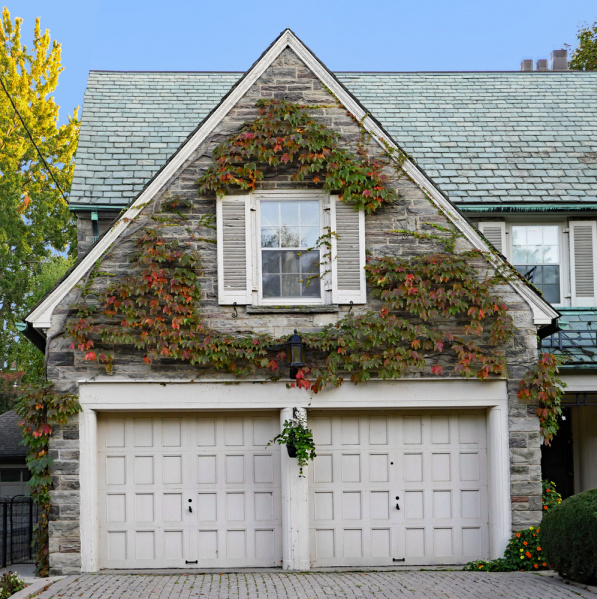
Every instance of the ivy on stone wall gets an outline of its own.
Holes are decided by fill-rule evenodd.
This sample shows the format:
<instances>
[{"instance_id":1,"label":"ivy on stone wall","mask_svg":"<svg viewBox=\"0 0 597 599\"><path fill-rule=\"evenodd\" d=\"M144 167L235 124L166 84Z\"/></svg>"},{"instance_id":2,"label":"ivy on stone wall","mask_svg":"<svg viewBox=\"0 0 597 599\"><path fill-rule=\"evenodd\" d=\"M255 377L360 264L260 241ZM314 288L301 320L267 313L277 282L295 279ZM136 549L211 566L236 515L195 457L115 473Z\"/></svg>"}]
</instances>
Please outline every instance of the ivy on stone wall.
<instances>
[{"instance_id":1,"label":"ivy on stone wall","mask_svg":"<svg viewBox=\"0 0 597 599\"><path fill-rule=\"evenodd\" d=\"M35 558L37 576L45 577L49 574L48 524L51 504L50 493L52 482L52 467L53 461L49 451L49 441L56 426L66 425L70 417L78 413L81 409L76 395L56 393L51 383L46 383L40 386L25 387L20 393L15 410L22 419L19 423L23 438L23 443L28 449L26 461L31 477L28 483L32 498L39 507L40 520L34 527L34 545L37 551Z\"/></svg>"},{"instance_id":2,"label":"ivy on stone wall","mask_svg":"<svg viewBox=\"0 0 597 599\"><path fill-rule=\"evenodd\" d=\"M259 114L257 118L243 125L238 132L231 136L214 150L215 162L198 181L200 194L213 193L222 196L232 189L254 190L259 182L284 170L292 171L292 180L299 182L308 179L326 191L340 193L340 199L353 204L355 209L372 213L384 204L389 204L396 196L387 186L388 174L381 172L392 165L392 173L401 173L394 168L404 160L404 156L395 152L391 158L386 152L381 158L373 158L367 151L370 136L359 126L360 136L354 152L339 146L341 134L318 122L309 114L309 110L336 108L338 105L300 105L284 100L262 99L257 102ZM355 116L347 113L355 122Z\"/></svg>"},{"instance_id":3,"label":"ivy on stone wall","mask_svg":"<svg viewBox=\"0 0 597 599\"><path fill-rule=\"evenodd\" d=\"M318 332L305 334L312 363L299 370L291 385L317 392L329 385L340 386L347 377L355 384L372 378L393 379L420 374L486 378L507 376L505 351L516 331L506 305L497 299L496 287L510 281L511 271L489 268L485 254L477 251L454 253L456 232L440 226L426 239L432 246L443 245L444 250L408 259L388 256L369 257L366 270L369 293L380 307L358 314L349 314ZM169 199L161 208L167 215L152 212L147 218L154 220L137 236L137 250L131 257L131 274L109 284L98 294L92 290L93 275L88 281L66 330L87 361L102 363L109 373L114 367L115 347L140 350L146 363L172 359L195 366L198 371L213 369L242 377L257 375L275 380L281 378L279 344L285 340L247 332L232 335L209 328L201 315L200 256L189 244L196 238L190 229L188 244L168 239L167 227L182 225L185 217ZM254 190L272 169L288 168L297 182L306 178L329 191L341 192L343 200L371 213L398 199L387 186L391 157L374 158L367 156L368 141L362 127L356 155L339 146L339 135L312 118L307 111L328 107L302 106L283 101L259 100L259 115L215 150L215 163L199 181L199 192L222 195L232 189ZM523 383L524 397L541 401L547 385L558 386L554 378L557 369L548 368ZM544 403L547 442L557 423L559 395ZM533 392L540 378L544 390ZM394 170L400 171L400 156ZM412 232L395 230L396 235Z\"/></svg>"}]
</instances>

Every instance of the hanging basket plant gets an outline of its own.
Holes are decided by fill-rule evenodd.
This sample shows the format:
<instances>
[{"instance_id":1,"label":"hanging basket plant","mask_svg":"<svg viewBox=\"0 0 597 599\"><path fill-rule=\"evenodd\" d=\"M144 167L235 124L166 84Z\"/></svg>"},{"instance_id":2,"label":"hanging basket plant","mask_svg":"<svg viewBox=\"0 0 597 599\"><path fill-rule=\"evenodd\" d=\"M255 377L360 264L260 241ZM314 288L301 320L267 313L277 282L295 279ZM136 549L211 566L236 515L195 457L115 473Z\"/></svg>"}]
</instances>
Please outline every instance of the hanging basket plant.
<instances>
[{"instance_id":1,"label":"hanging basket plant","mask_svg":"<svg viewBox=\"0 0 597 599\"><path fill-rule=\"evenodd\" d=\"M309 461L316 457L315 448L312 431L306 425L301 417L296 419L290 419L285 421L281 432L272 439L268 445L272 443L277 443L281 445L286 445L289 457L298 459L300 470L299 476L303 476L303 468L307 466Z\"/></svg>"}]
</instances>

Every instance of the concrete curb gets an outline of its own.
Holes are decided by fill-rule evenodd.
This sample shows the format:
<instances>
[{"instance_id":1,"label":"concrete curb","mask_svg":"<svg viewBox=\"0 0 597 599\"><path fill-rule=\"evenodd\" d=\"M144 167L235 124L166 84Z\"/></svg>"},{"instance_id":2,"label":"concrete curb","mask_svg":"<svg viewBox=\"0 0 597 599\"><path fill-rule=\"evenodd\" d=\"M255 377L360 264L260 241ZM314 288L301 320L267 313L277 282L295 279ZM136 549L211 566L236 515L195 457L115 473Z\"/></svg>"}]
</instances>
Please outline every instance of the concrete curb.
<instances>
[{"instance_id":1,"label":"concrete curb","mask_svg":"<svg viewBox=\"0 0 597 599\"><path fill-rule=\"evenodd\" d=\"M65 578L65 576L57 576L55 577L50 577L36 580L30 584L24 589L10 596L10 599L29 599L39 594L54 583Z\"/></svg>"}]
</instances>

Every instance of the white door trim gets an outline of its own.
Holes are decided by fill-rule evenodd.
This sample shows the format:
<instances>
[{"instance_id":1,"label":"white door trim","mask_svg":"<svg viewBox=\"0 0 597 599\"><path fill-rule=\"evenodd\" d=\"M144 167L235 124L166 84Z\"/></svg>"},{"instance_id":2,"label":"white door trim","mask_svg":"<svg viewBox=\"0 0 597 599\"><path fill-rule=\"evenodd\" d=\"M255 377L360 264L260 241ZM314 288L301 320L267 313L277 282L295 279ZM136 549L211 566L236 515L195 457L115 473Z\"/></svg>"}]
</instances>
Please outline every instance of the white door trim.
<instances>
[{"instance_id":1,"label":"white door trim","mask_svg":"<svg viewBox=\"0 0 597 599\"><path fill-rule=\"evenodd\" d=\"M499 557L507 545L511 531L507 381L443 380L407 380L363 383L357 386L347 384L338 389L326 390L316 395L294 389L286 389L286 382L268 383L238 382L234 385L211 382L153 383L130 383L125 381L85 382L80 385L80 402L83 410L80 415L81 557L82 572L97 572L99 568L99 550L97 413L103 411L150 411L154 412L175 411L281 409L281 417L289 413L284 408L358 409L487 408L487 420L489 468L489 526L491 558ZM289 522L283 520L283 530L287 528L292 533L284 544L284 569L304 569L305 549L300 539L309 528L308 510L304 509L302 526L289 526ZM286 492L305 493L292 485ZM290 473L283 474L283 486Z\"/></svg>"}]
</instances>

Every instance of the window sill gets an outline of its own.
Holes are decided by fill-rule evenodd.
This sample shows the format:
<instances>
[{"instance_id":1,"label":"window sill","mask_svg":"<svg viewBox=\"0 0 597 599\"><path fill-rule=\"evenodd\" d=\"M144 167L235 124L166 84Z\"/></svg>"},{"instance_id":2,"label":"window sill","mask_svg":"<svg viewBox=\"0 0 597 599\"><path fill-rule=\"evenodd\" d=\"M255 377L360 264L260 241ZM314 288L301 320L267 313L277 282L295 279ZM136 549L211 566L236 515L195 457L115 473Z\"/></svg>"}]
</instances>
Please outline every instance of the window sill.
<instances>
[{"instance_id":1,"label":"window sill","mask_svg":"<svg viewBox=\"0 0 597 599\"><path fill-rule=\"evenodd\" d=\"M284 314L327 313L336 313L340 312L340 306L333 304L329 304L325 305L309 305L281 306L247 306L246 310L248 314L266 314L271 313Z\"/></svg>"}]
</instances>

